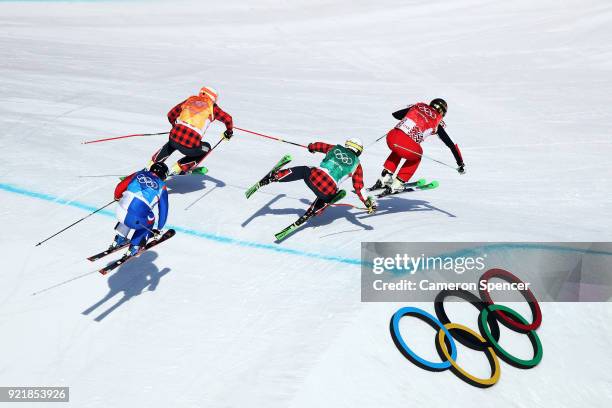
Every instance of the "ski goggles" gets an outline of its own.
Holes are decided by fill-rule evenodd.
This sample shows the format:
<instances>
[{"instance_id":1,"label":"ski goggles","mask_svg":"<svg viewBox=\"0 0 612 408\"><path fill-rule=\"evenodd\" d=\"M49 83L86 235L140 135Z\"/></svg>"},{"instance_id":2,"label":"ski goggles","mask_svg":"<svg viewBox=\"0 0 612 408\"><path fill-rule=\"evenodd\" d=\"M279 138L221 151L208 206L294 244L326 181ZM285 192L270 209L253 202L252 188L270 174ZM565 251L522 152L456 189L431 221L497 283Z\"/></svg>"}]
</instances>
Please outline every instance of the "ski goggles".
<instances>
[{"instance_id":1,"label":"ski goggles","mask_svg":"<svg viewBox=\"0 0 612 408\"><path fill-rule=\"evenodd\" d=\"M437 318L422 309L414 307L402 307L391 317L390 328L391 336L398 350L410 361L423 369L431 371L441 371L449 369L462 380L471 385L482 388L490 387L498 382L501 371L499 359L515 367L523 369L533 368L541 362L543 355L542 344L535 330L542 324L542 314L538 303L532 292L528 289L520 291L529 303L534 320L529 322L518 312L509 307L493 303L489 291L480 284L493 278L498 278L515 283L524 283L517 277L504 269L491 269L479 278L480 298L467 290L442 290L436 297L434 304ZM407 316L416 317L437 330L436 349L442 361L433 362L420 357L408 346L399 329L400 320ZM450 296L455 296L467 301L479 310L477 322L480 334L463 325L450 322L444 308L444 300ZM455 340L472 349L484 352L490 365L491 375L486 378L475 377L457 364L457 348ZM498 321L510 329L528 336L533 349L533 357L529 359L522 359L511 354L500 345L500 333Z\"/></svg>"}]
</instances>

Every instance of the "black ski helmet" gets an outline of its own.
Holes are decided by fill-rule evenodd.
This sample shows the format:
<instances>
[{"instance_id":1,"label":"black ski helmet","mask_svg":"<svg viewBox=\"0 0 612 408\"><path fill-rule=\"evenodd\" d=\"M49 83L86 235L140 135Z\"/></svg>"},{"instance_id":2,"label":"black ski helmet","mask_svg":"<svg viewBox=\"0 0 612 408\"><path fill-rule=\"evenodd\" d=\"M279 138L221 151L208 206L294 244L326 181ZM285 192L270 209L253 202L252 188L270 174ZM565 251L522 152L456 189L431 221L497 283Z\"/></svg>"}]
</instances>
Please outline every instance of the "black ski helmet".
<instances>
[{"instance_id":1,"label":"black ski helmet","mask_svg":"<svg viewBox=\"0 0 612 408\"><path fill-rule=\"evenodd\" d=\"M156 162L151 166L149 171L153 173L158 176L161 180L165 180L167 177L168 173L168 169L167 165L163 162Z\"/></svg>"},{"instance_id":2,"label":"black ski helmet","mask_svg":"<svg viewBox=\"0 0 612 408\"><path fill-rule=\"evenodd\" d=\"M448 108L447 102L444 99L440 98L436 98L431 101L429 105L433 108L444 117L447 112Z\"/></svg>"}]
</instances>

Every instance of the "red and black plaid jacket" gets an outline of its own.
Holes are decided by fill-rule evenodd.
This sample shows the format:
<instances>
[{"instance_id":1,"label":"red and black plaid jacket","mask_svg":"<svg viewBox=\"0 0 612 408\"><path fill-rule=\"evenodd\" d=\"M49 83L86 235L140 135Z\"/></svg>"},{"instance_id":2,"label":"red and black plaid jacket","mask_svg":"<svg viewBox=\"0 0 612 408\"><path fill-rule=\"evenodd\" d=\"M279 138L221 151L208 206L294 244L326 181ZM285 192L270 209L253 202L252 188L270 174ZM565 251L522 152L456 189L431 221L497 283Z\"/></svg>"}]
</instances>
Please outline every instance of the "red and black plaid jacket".
<instances>
[{"instance_id":1,"label":"red and black plaid jacket","mask_svg":"<svg viewBox=\"0 0 612 408\"><path fill-rule=\"evenodd\" d=\"M320 168L314 167L311 172L309 179L310 182L322 192L327 195L335 194L337 187L335 180L326 172ZM365 200L361 192L362 188L364 187L363 176L363 172L361 164L359 164L351 175L352 177L352 181L355 192L361 201L365 204ZM329 144L322 142L309 143L308 148L310 152L317 152L326 153L336 145Z\"/></svg>"},{"instance_id":2,"label":"red and black plaid jacket","mask_svg":"<svg viewBox=\"0 0 612 408\"><path fill-rule=\"evenodd\" d=\"M170 139L188 148L197 147L201 146L201 136L194 130L186 126L174 123L180 115L182 110L182 105L187 101L184 100L169 111L167 116L170 123L173 127L169 134ZM228 130L233 130L233 123L231 115L222 110L217 104L214 104L213 111L214 120L218 120L224 123Z\"/></svg>"}]
</instances>

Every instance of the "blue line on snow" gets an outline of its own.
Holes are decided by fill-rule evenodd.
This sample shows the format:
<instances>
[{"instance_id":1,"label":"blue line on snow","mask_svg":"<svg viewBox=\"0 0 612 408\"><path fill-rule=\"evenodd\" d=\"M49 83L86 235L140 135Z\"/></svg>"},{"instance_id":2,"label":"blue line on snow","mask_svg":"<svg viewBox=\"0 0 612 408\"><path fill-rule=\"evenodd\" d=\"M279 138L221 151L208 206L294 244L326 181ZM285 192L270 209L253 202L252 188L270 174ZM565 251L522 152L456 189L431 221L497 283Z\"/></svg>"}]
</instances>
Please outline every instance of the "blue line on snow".
<instances>
[{"instance_id":1,"label":"blue line on snow","mask_svg":"<svg viewBox=\"0 0 612 408\"><path fill-rule=\"evenodd\" d=\"M356 259L322 254L283 247L277 245L261 243L237 239L221 235L206 232L180 226L168 225L168 227L185 234L221 243L230 244L246 247L261 249L287 254L348 264L355 265L361 265L361 259ZM8 184L0 183L0 190L58 204L77 208L91 212L98 208L81 202L63 199L55 196L24 189ZM114 212L107 210L102 210L96 214L114 217Z\"/></svg>"},{"instance_id":2,"label":"blue line on snow","mask_svg":"<svg viewBox=\"0 0 612 408\"><path fill-rule=\"evenodd\" d=\"M221 243L266 250L281 253L353 265L362 265L362 261L358 259L341 257L304 251L297 249L287 248L276 245L243 240L180 226L168 225L168 227L185 234ZM456 257L467 256L484 251L496 251L512 249L543 250L548 250L558 252L569 252L599 255L612 256L611 252L541 244L515 243L500 243L483 245L478 247L464 249L448 254L438 255L444 257ZM96 207L76 201L68 200L51 195L25 189L8 184L0 183L0 190L58 204L77 208L91 212L97 209ZM96 214L114 217L114 211L102 210Z\"/></svg>"}]
</instances>

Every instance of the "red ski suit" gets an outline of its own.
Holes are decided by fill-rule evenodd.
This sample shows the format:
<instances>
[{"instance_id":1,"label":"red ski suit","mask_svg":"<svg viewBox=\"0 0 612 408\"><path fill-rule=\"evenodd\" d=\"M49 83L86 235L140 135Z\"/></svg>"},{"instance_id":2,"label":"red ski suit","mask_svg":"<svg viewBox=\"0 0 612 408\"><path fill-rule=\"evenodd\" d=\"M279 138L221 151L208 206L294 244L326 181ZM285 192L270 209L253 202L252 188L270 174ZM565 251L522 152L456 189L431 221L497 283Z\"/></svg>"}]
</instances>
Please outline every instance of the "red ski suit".
<instances>
[{"instance_id":1,"label":"red ski suit","mask_svg":"<svg viewBox=\"0 0 612 408\"><path fill-rule=\"evenodd\" d=\"M396 127L388 132L386 139L388 145L391 150L391 153L385 162L384 168L391 173L395 173L402 158L406 160L398 172L397 177L404 182L408 182L415 172L421 160L422 149L420 143L429 136L436 133L439 125L443 125L442 116L435 110L427 104L421 102L413 105L408 108L406 113Z\"/></svg>"}]
</instances>

